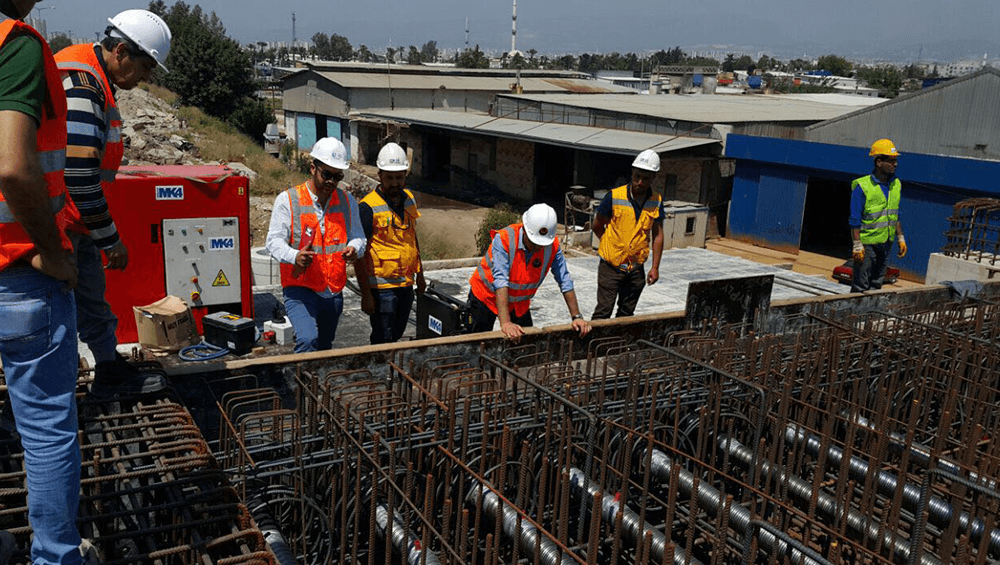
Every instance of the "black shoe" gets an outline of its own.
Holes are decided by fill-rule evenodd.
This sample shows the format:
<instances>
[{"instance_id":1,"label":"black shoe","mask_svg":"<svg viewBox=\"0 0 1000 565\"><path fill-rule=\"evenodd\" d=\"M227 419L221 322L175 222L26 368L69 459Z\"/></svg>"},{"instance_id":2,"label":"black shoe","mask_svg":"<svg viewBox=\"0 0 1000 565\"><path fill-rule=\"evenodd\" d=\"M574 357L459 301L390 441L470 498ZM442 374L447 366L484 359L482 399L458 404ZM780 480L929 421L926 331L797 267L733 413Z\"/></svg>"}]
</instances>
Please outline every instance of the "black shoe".
<instances>
[{"instance_id":1,"label":"black shoe","mask_svg":"<svg viewBox=\"0 0 1000 565\"><path fill-rule=\"evenodd\" d=\"M164 390L167 385L166 378L161 374L146 372L141 372L131 365L124 357L116 353L116 358L112 361L98 363L95 369L95 377L90 389L90 397L101 399L118 394L127 395L139 395L155 393Z\"/></svg>"}]
</instances>

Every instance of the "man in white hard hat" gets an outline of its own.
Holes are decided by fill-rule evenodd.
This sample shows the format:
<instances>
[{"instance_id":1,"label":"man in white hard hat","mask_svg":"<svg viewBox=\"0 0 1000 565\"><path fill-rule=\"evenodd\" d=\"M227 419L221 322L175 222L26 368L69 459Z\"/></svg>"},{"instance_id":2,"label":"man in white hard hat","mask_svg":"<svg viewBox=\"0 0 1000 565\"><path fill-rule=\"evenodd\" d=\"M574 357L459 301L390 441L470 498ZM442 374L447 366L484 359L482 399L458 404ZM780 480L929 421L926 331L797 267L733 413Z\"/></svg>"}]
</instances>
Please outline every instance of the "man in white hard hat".
<instances>
[{"instance_id":1,"label":"man in white hard hat","mask_svg":"<svg viewBox=\"0 0 1000 565\"><path fill-rule=\"evenodd\" d=\"M652 183L660 168L659 155L650 149L639 154L633 162L630 182L607 193L595 212L593 232L600 237L597 305L591 319L606 319L611 317L617 299L617 317L632 316L645 284L655 284L659 278L659 269L663 247L663 214L661 197L652 191ZM645 263L650 254L652 246L652 262L649 271L645 273Z\"/></svg>"},{"instance_id":2,"label":"man in white hard hat","mask_svg":"<svg viewBox=\"0 0 1000 565\"><path fill-rule=\"evenodd\" d=\"M50 48L40 33L22 21L36 3L32 0L0 0L0 23L0 207L0 352L8 398L4 407L11 407L22 447L29 521L32 529L31 559L34 564L81 563L80 536L76 523L79 502L81 461L75 392L78 370L75 305L72 290L77 278L71 243L61 228L69 220L63 169L66 141L66 100ZM7 563L15 549L13 536L5 531L0 532L0 563Z\"/></svg>"},{"instance_id":3,"label":"man in white hard hat","mask_svg":"<svg viewBox=\"0 0 1000 565\"><path fill-rule=\"evenodd\" d=\"M75 293L80 339L88 345L96 361L94 382L91 386L91 396L103 399L116 394L137 394L158 392L166 388L166 380L161 374L137 372L116 350L117 342L115 335L118 322L105 298L106 284L104 269L126 269L129 259L127 247L118 234L106 197L123 158L122 121L115 98L116 89L128 90L147 80L157 65L163 67L170 49L171 31L159 16L145 10L135 9L122 12L112 18L100 43L71 45L55 55L68 101L67 125L69 133L66 166L67 189L79 212L70 226L80 277ZM108 265L103 267L102 252Z\"/></svg>"},{"instance_id":4,"label":"man in white hard hat","mask_svg":"<svg viewBox=\"0 0 1000 565\"><path fill-rule=\"evenodd\" d=\"M409 163L405 150L396 143L388 143L380 151L377 158L379 185L359 202L359 216L369 246L364 258L355 263L355 271L362 296L362 310L369 315L372 328L370 339L372 344L397 342L405 331L414 297L414 283L417 293L423 293L425 286L416 231L416 221L419 216L414 196L405 186Z\"/></svg>"},{"instance_id":5,"label":"man in white hard hat","mask_svg":"<svg viewBox=\"0 0 1000 565\"><path fill-rule=\"evenodd\" d=\"M342 290L346 283L346 265L365 254L366 241L359 217L357 202L350 193L339 186L349 165L346 148L339 139L327 137L316 142L310 154L313 159L310 180L285 191L275 199L266 242L267 251L279 262L285 309L295 329L295 353L331 349L343 307Z\"/></svg>"},{"instance_id":6,"label":"man in white hard hat","mask_svg":"<svg viewBox=\"0 0 1000 565\"><path fill-rule=\"evenodd\" d=\"M580 313L573 285L556 232L556 212L547 204L535 204L522 215L522 223L511 225L495 233L489 248L470 278L471 287L468 299L473 316L473 332L492 331L494 323L499 317L501 330L507 338L516 340L523 335L523 327L531 326L530 302L550 269L562 293L572 319L572 325L582 337L589 333L591 326Z\"/></svg>"}]
</instances>

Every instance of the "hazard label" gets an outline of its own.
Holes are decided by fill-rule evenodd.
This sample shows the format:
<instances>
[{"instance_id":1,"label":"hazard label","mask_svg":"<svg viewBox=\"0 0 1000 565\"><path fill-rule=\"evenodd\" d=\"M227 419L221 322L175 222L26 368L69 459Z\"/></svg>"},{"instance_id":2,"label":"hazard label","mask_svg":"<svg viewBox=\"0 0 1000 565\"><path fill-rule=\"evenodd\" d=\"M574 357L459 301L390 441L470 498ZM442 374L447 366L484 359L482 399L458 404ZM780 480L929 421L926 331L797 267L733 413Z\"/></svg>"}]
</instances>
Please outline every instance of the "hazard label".
<instances>
[{"instance_id":1,"label":"hazard label","mask_svg":"<svg viewBox=\"0 0 1000 565\"><path fill-rule=\"evenodd\" d=\"M224 272L220 269L212 284L212 287L226 287L230 286L230 283Z\"/></svg>"}]
</instances>

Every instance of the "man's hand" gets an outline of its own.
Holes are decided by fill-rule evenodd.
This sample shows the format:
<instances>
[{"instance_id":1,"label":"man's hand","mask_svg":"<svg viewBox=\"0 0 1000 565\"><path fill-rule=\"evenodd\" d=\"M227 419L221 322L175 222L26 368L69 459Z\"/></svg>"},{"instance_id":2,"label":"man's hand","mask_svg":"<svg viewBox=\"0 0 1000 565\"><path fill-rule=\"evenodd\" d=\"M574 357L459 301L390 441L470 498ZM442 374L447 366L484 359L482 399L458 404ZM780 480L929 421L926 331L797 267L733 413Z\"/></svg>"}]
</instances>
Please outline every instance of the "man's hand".
<instances>
[{"instance_id":1,"label":"man's hand","mask_svg":"<svg viewBox=\"0 0 1000 565\"><path fill-rule=\"evenodd\" d=\"M312 264L314 257L316 253L310 250L306 249L298 252L295 259L295 265L303 269L308 268Z\"/></svg>"},{"instance_id":2,"label":"man's hand","mask_svg":"<svg viewBox=\"0 0 1000 565\"><path fill-rule=\"evenodd\" d=\"M590 332L592 328L591 324L583 318L577 318L572 321L572 325L575 330L578 331L581 338L586 336Z\"/></svg>"},{"instance_id":3,"label":"man's hand","mask_svg":"<svg viewBox=\"0 0 1000 565\"><path fill-rule=\"evenodd\" d=\"M859 264L863 262L865 253L863 245L859 241L855 241L853 245L852 254L853 259L855 263Z\"/></svg>"},{"instance_id":4,"label":"man's hand","mask_svg":"<svg viewBox=\"0 0 1000 565\"><path fill-rule=\"evenodd\" d=\"M375 301L373 296L371 292L362 292L361 301L361 308L364 313L370 315L374 314L375 310Z\"/></svg>"},{"instance_id":5,"label":"man's hand","mask_svg":"<svg viewBox=\"0 0 1000 565\"><path fill-rule=\"evenodd\" d=\"M105 254L108 260L108 264L103 268L110 270L123 270L127 267L129 260L128 250L124 245L122 241L119 240L114 246L109 249L105 250Z\"/></svg>"},{"instance_id":6,"label":"man's hand","mask_svg":"<svg viewBox=\"0 0 1000 565\"><path fill-rule=\"evenodd\" d=\"M659 277L658 268L654 267L649 270L647 274L646 281L648 285L653 285L658 281Z\"/></svg>"},{"instance_id":7,"label":"man's hand","mask_svg":"<svg viewBox=\"0 0 1000 565\"><path fill-rule=\"evenodd\" d=\"M907 250L907 246L904 238L901 235L898 239L899 250L898 253L898 257L902 258L906 256Z\"/></svg>"},{"instance_id":8,"label":"man's hand","mask_svg":"<svg viewBox=\"0 0 1000 565\"><path fill-rule=\"evenodd\" d=\"M341 252L342 256L347 263L352 263L358 258L357 251L353 246L347 246L347 248Z\"/></svg>"},{"instance_id":9,"label":"man's hand","mask_svg":"<svg viewBox=\"0 0 1000 565\"><path fill-rule=\"evenodd\" d=\"M501 330L504 334L506 338L510 339L515 342L519 341L520 337L524 335L522 327L512 322L501 323Z\"/></svg>"},{"instance_id":10,"label":"man's hand","mask_svg":"<svg viewBox=\"0 0 1000 565\"><path fill-rule=\"evenodd\" d=\"M77 286L78 273L72 253L68 251L61 251L53 255L36 254L32 257L30 262L33 268L41 272L58 280L65 281L68 287L72 289Z\"/></svg>"},{"instance_id":11,"label":"man's hand","mask_svg":"<svg viewBox=\"0 0 1000 565\"><path fill-rule=\"evenodd\" d=\"M423 271L421 271L416 274L416 290L415 288L417 294L421 295L425 292L426 288L426 283Z\"/></svg>"}]
</instances>

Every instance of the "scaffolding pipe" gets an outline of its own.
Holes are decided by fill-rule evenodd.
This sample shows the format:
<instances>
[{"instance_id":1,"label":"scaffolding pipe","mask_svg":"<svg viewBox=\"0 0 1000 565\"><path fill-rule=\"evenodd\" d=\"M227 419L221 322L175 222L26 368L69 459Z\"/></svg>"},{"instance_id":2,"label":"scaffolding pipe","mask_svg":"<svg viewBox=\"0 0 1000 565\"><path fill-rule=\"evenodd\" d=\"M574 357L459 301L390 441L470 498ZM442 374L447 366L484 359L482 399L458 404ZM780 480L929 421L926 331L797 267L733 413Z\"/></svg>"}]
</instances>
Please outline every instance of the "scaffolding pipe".
<instances>
[{"instance_id":1,"label":"scaffolding pipe","mask_svg":"<svg viewBox=\"0 0 1000 565\"><path fill-rule=\"evenodd\" d=\"M603 519L606 523L612 524L616 523L618 511L622 511L622 532L629 541L639 546L649 536L651 540L650 548L654 563L662 563L667 550L668 541L664 533L656 529L653 525L640 520L640 516L615 497L609 494L602 492L598 485L589 480L580 469L570 467L569 471L570 475L570 484L581 497L582 502L596 495L600 494ZM672 560L675 565L702 565L700 561L682 549L673 553Z\"/></svg>"},{"instance_id":2,"label":"scaffolding pipe","mask_svg":"<svg viewBox=\"0 0 1000 565\"><path fill-rule=\"evenodd\" d=\"M419 539L412 535L407 535L404 525L397 515L394 514L391 527L392 545L399 554L404 557L407 565L442 565L437 555L422 546ZM384 539L389 525L389 513L386 504L379 504L376 508L376 524L379 535Z\"/></svg>"},{"instance_id":3,"label":"scaffolding pipe","mask_svg":"<svg viewBox=\"0 0 1000 565\"><path fill-rule=\"evenodd\" d=\"M502 504L502 517L498 511L501 506L500 499L494 492L473 482L472 488L469 489L466 499L469 504L477 505L481 496L482 502L482 509L495 520L501 520L503 533L509 538L518 542L522 550L529 554L534 554L536 547L540 549L538 562L544 565L578 565L577 561L563 551L528 520L522 519L520 525L520 531L517 530L518 512L508 504Z\"/></svg>"},{"instance_id":4,"label":"scaffolding pipe","mask_svg":"<svg viewBox=\"0 0 1000 565\"><path fill-rule=\"evenodd\" d=\"M943 529L947 529L957 511L947 501L935 496L931 496L928 505L929 522ZM805 445L806 451L811 457L818 458L822 444L819 437L807 433L806 429L790 423L786 428L786 439L790 442ZM958 534L968 533L972 544L978 544L986 529L986 523L980 518L972 518L968 512L962 511L958 513ZM876 489L882 496L892 497L901 484L896 475L890 472L874 469ZM909 483L902 483L902 506L913 513L919 511L921 500L920 487ZM860 482L864 481L871 467L869 463L858 457L851 456L848 467L850 479ZM832 467L839 467L843 459L843 451L839 446L831 445L827 449L827 464ZM1000 530L991 529L989 535L988 551L995 556L1000 554Z\"/></svg>"},{"instance_id":5,"label":"scaffolding pipe","mask_svg":"<svg viewBox=\"0 0 1000 565\"><path fill-rule=\"evenodd\" d=\"M853 531L864 536L868 540L876 541L889 551L898 563L908 563L910 548L901 537L888 530L883 531L878 524L872 522L861 512L841 504L833 497L823 492L815 492L809 482L799 477L789 475L766 460L757 462L764 476L775 482L786 486L790 494L803 501L809 502L815 496L816 508L835 522L845 519L847 526ZM720 447L744 468L750 468L755 458L753 451L734 439L723 436L718 439ZM920 565L944 565L938 558L923 553L920 557Z\"/></svg>"},{"instance_id":6,"label":"scaffolding pipe","mask_svg":"<svg viewBox=\"0 0 1000 565\"><path fill-rule=\"evenodd\" d=\"M757 537L764 552L768 554L788 555L792 563L807 565L824 565L828 563L826 560L810 554L810 550L803 550L787 543L766 530L760 529ZM715 519L725 509L725 496L721 491L702 481L698 486L698 507L704 509ZM751 529L753 521L751 512L739 503L731 502L729 509L729 513L727 522L738 535L745 536ZM670 457L661 451L652 449L650 468L652 473L664 484L669 484L673 462ZM682 496L690 497L694 490L695 475L681 466L678 475L677 486Z\"/></svg>"}]
</instances>

